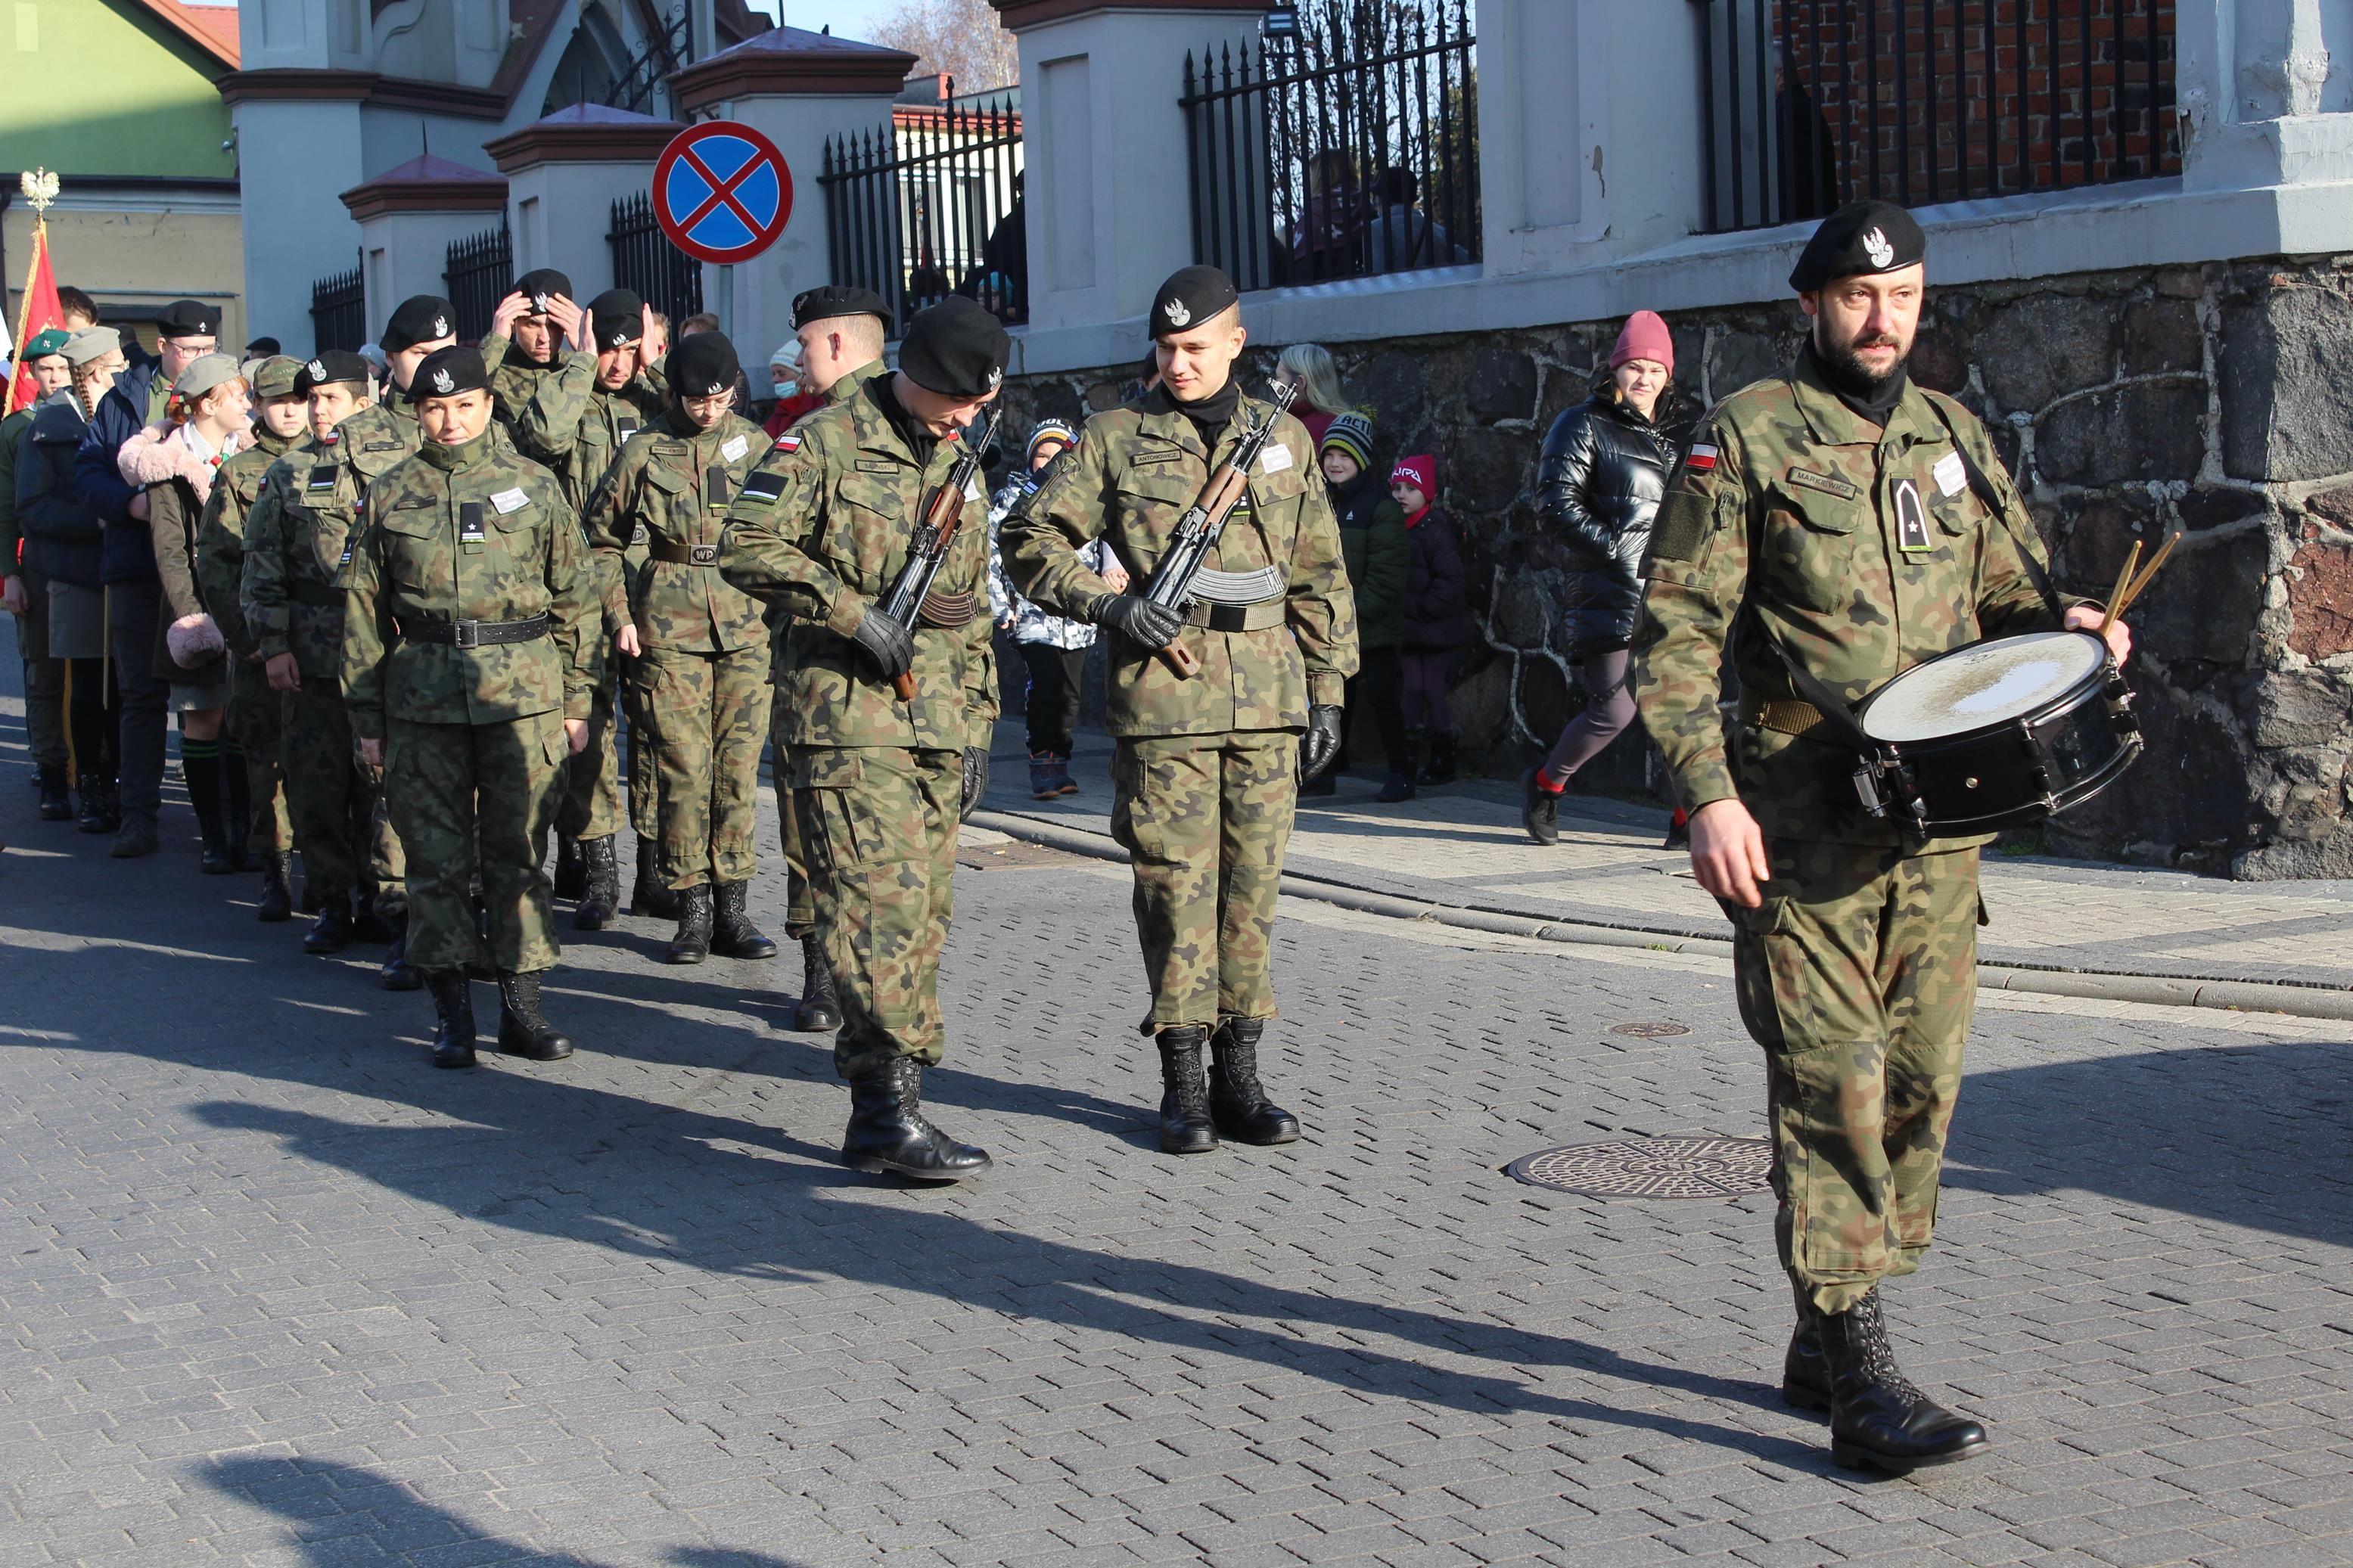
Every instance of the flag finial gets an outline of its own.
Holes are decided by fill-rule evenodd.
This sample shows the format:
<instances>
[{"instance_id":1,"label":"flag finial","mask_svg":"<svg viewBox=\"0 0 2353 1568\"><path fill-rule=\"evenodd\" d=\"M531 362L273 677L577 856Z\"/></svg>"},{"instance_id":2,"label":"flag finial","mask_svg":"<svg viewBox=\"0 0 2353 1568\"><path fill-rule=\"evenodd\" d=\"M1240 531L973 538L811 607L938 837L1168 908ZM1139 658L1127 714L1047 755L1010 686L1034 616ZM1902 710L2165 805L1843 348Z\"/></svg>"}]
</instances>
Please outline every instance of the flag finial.
<instances>
[{"instance_id":1,"label":"flag finial","mask_svg":"<svg viewBox=\"0 0 2353 1568\"><path fill-rule=\"evenodd\" d=\"M42 168L23 172L19 182L22 194L37 213L43 212L57 197L60 187L58 174Z\"/></svg>"}]
</instances>

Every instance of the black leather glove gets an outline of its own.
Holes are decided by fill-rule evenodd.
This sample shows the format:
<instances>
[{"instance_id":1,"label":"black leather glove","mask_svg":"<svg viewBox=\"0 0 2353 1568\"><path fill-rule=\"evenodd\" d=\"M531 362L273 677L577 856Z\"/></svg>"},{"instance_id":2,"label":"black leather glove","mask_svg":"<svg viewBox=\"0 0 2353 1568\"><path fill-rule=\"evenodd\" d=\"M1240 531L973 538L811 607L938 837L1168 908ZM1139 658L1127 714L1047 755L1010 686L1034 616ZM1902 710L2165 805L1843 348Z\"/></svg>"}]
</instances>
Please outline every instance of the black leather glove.
<instances>
[{"instance_id":1,"label":"black leather glove","mask_svg":"<svg viewBox=\"0 0 2353 1568\"><path fill-rule=\"evenodd\" d=\"M1319 776L1337 760L1342 742L1342 708L1337 705L1316 705L1310 708L1307 726L1302 740L1298 776L1303 785Z\"/></svg>"},{"instance_id":2,"label":"black leather glove","mask_svg":"<svg viewBox=\"0 0 2353 1568\"><path fill-rule=\"evenodd\" d=\"M968 746L963 751L962 770L962 791L959 821L968 821L981 804L987 789L990 774L990 753L987 749Z\"/></svg>"},{"instance_id":3,"label":"black leather glove","mask_svg":"<svg viewBox=\"0 0 2353 1568\"><path fill-rule=\"evenodd\" d=\"M856 644L865 651L886 680L911 671L914 651L911 631L888 615L877 609L868 609L852 637Z\"/></svg>"},{"instance_id":4,"label":"black leather glove","mask_svg":"<svg viewBox=\"0 0 2353 1568\"><path fill-rule=\"evenodd\" d=\"M1136 595L1110 595L1097 602L1094 619L1101 625L1108 626L1150 651L1163 649L1176 639L1185 623L1183 616L1174 610Z\"/></svg>"}]
</instances>

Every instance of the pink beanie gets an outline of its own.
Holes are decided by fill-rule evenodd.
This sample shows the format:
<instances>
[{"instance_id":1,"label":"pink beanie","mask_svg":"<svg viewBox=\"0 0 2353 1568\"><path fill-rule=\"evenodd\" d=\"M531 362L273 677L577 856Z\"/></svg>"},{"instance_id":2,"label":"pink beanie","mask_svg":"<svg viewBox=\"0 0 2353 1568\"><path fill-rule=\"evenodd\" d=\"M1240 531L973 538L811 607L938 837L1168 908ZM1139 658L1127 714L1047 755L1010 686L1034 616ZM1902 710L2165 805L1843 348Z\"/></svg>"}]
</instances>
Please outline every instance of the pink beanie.
<instances>
[{"instance_id":1,"label":"pink beanie","mask_svg":"<svg viewBox=\"0 0 2353 1568\"><path fill-rule=\"evenodd\" d=\"M1415 455L1400 458L1395 465L1389 480L1393 485L1401 480L1409 484L1433 503L1437 498L1436 460L1432 455Z\"/></svg>"},{"instance_id":2,"label":"pink beanie","mask_svg":"<svg viewBox=\"0 0 2353 1568\"><path fill-rule=\"evenodd\" d=\"M1614 371L1631 360L1650 360L1662 364L1671 377L1673 372L1675 357L1672 335L1662 317L1648 310L1638 311L1629 318L1620 336L1609 361L1609 368Z\"/></svg>"}]
</instances>

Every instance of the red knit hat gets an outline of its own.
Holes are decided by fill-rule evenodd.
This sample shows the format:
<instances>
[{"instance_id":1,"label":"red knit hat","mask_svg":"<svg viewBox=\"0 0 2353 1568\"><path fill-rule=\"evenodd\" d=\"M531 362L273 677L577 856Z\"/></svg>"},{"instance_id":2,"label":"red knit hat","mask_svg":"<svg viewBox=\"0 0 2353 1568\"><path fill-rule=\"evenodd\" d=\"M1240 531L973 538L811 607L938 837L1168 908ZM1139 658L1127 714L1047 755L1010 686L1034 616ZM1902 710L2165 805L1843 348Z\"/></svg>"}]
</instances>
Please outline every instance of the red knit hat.
<instances>
[{"instance_id":1,"label":"red knit hat","mask_svg":"<svg viewBox=\"0 0 2353 1568\"><path fill-rule=\"evenodd\" d=\"M1435 456L1424 454L1401 458L1394 467L1389 482L1393 485L1402 481L1410 485L1430 500L1435 502L1437 493Z\"/></svg>"},{"instance_id":2,"label":"red knit hat","mask_svg":"<svg viewBox=\"0 0 2353 1568\"><path fill-rule=\"evenodd\" d=\"M1630 361L1640 359L1662 363L1670 376L1673 374L1675 356L1672 335L1662 317L1646 309L1631 315L1622 330L1609 361L1609 367L1613 372Z\"/></svg>"}]
</instances>

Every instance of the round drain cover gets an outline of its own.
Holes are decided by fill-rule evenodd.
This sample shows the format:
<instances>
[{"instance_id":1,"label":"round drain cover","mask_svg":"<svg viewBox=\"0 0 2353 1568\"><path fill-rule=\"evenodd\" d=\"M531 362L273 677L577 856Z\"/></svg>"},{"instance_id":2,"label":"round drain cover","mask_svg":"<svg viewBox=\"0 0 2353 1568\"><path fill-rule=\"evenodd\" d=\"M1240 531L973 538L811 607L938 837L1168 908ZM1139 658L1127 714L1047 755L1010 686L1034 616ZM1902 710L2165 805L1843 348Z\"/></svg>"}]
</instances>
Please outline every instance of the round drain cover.
<instances>
[{"instance_id":1,"label":"round drain cover","mask_svg":"<svg viewBox=\"0 0 2353 1568\"><path fill-rule=\"evenodd\" d=\"M1692 1032L1688 1026L1672 1022L1658 1021L1628 1023L1613 1026L1609 1032L1622 1037L1649 1039L1665 1038L1686 1035Z\"/></svg>"},{"instance_id":2,"label":"round drain cover","mask_svg":"<svg viewBox=\"0 0 2353 1568\"><path fill-rule=\"evenodd\" d=\"M1506 1167L1506 1173L1520 1182L1563 1192L1596 1196L1678 1199L1734 1197L1767 1189L1771 1159L1770 1145L1767 1140L1700 1137L1696 1138L1651 1138L1559 1147L1525 1156Z\"/></svg>"}]
</instances>

